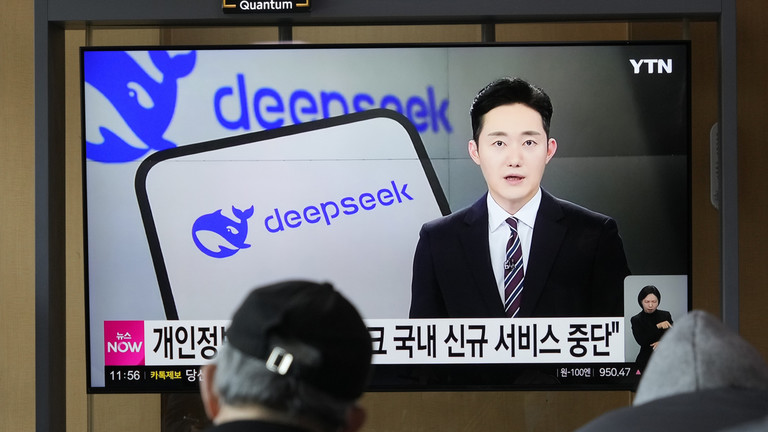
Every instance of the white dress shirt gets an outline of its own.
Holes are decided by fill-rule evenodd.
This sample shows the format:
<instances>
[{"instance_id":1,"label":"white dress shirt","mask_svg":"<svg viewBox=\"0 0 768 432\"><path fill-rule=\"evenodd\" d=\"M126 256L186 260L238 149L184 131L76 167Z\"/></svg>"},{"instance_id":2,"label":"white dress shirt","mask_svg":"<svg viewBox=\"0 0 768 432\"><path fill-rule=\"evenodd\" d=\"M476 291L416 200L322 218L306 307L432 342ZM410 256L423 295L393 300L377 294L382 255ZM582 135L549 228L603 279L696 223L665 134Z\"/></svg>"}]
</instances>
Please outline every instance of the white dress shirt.
<instances>
[{"instance_id":1,"label":"white dress shirt","mask_svg":"<svg viewBox=\"0 0 768 432\"><path fill-rule=\"evenodd\" d=\"M521 242L524 273L527 273L527 267L536 216L540 205L542 193L540 188L534 197L515 214L511 215L495 202L489 193L487 194L488 220L488 235L490 254L494 275L502 302L505 298L504 273L504 263L506 259L506 252L507 244L510 234L510 229L505 220L511 216L518 219L517 231Z\"/></svg>"}]
</instances>

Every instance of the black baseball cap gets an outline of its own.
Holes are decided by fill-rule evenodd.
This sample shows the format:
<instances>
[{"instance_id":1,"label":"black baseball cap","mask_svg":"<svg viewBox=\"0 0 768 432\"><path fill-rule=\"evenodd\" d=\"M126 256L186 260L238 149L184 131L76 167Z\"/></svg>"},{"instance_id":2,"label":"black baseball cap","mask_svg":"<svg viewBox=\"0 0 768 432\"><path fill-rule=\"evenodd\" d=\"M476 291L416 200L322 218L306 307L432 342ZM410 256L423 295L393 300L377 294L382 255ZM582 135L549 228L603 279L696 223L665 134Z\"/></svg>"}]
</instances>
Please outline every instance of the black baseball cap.
<instances>
[{"instance_id":1,"label":"black baseball cap","mask_svg":"<svg viewBox=\"0 0 768 432\"><path fill-rule=\"evenodd\" d=\"M344 400L356 399L363 393L368 383L371 369L372 343L368 329L354 306L328 283L318 283L300 280L281 282L255 289L249 294L236 312L227 331L228 343L246 355L265 361L269 369L275 373L292 376L328 394Z\"/></svg>"}]
</instances>

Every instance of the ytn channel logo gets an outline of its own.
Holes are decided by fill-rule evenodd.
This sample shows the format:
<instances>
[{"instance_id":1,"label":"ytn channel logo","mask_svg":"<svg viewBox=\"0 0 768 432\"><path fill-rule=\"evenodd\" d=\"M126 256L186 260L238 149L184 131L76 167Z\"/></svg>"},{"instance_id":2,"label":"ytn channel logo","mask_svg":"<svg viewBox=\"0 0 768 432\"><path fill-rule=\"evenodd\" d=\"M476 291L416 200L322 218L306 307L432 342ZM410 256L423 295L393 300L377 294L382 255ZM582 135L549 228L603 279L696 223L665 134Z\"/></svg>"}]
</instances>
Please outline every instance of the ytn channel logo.
<instances>
[{"instance_id":1,"label":"ytn channel logo","mask_svg":"<svg viewBox=\"0 0 768 432\"><path fill-rule=\"evenodd\" d=\"M671 74L673 69L673 64L672 59L630 59L629 61L633 69L634 74L646 73L649 74Z\"/></svg>"},{"instance_id":2,"label":"ytn channel logo","mask_svg":"<svg viewBox=\"0 0 768 432\"><path fill-rule=\"evenodd\" d=\"M274 208L264 219L264 230L271 235L309 225L331 226L342 218L364 212L370 212L395 205L402 205L414 200L413 195L408 190L408 183L399 183L392 179L388 185L375 191L346 196L340 198L288 209ZM251 246L246 242L249 230L248 220L254 215L254 206L243 211L232 205L232 211L235 219L222 215L223 208L198 217L193 224L192 231L193 242L201 252L213 258L225 258ZM206 241L201 237L215 238L214 242ZM226 241L226 245L220 244Z\"/></svg>"},{"instance_id":3,"label":"ytn channel logo","mask_svg":"<svg viewBox=\"0 0 768 432\"><path fill-rule=\"evenodd\" d=\"M128 366L145 365L144 326L144 321L104 321L104 328L105 358L105 365L110 366L119 366L124 365Z\"/></svg>"}]
</instances>

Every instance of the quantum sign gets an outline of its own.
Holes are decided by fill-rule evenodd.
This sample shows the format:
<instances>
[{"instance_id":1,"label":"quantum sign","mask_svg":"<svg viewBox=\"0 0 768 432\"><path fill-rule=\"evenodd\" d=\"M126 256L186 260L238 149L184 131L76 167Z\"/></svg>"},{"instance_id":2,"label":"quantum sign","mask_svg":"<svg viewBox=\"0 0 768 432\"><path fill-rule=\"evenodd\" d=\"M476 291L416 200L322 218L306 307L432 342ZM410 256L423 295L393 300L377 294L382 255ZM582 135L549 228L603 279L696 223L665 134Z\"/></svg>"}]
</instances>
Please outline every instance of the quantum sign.
<instances>
[{"instance_id":1,"label":"quantum sign","mask_svg":"<svg viewBox=\"0 0 768 432\"><path fill-rule=\"evenodd\" d=\"M301 13L310 11L310 0L222 0L222 9L224 13L249 13L253 14L262 13L294 13L299 12Z\"/></svg>"}]
</instances>

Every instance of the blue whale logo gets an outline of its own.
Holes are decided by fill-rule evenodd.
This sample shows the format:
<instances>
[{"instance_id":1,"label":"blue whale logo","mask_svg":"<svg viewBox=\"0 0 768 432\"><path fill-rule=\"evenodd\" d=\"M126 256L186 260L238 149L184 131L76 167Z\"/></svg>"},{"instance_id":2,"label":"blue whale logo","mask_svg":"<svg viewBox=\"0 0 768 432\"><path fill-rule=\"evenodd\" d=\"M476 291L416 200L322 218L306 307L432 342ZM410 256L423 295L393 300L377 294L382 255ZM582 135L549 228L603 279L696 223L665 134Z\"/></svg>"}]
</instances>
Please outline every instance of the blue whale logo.
<instances>
[{"instance_id":1,"label":"blue whale logo","mask_svg":"<svg viewBox=\"0 0 768 432\"><path fill-rule=\"evenodd\" d=\"M215 258L225 258L233 255L241 249L250 248L249 244L245 243L248 233L248 225L247 220L254 214L254 207L252 206L245 210L240 210L232 206L233 215L239 220L234 220L226 216L222 215L222 208L212 213L203 215L196 220L192 227L192 233L193 241L200 251L209 256ZM199 234L209 231L227 242L231 248L220 244L216 245L218 250L213 250L202 243Z\"/></svg>"},{"instance_id":2,"label":"blue whale logo","mask_svg":"<svg viewBox=\"0 0 768 432\"><path fill-rule=\"evenodd\" d=\"M125 51L98 51L85 53L84 64L85 95L90 108L99 113L98 123L86 121L86 157L91 160L109 163L129 162L138 159L151 150L163 150L177 145L163 137L174 115L178 92L178 79L191 73L196 63L196 52L180 53L172 56L168 51L149 51L149 57L156 70L147 71ZM148 64L146 69L153 69Z\"/></svg>"}]
</instances>

